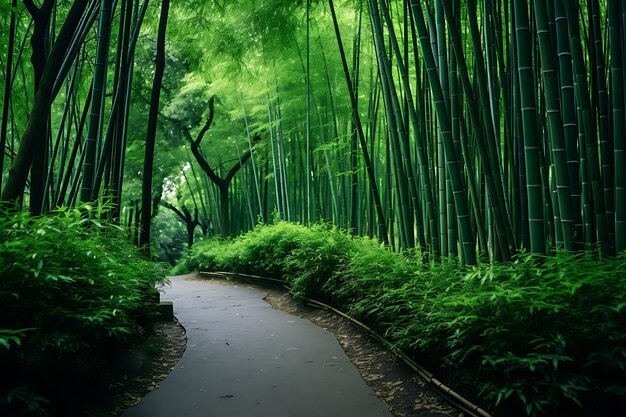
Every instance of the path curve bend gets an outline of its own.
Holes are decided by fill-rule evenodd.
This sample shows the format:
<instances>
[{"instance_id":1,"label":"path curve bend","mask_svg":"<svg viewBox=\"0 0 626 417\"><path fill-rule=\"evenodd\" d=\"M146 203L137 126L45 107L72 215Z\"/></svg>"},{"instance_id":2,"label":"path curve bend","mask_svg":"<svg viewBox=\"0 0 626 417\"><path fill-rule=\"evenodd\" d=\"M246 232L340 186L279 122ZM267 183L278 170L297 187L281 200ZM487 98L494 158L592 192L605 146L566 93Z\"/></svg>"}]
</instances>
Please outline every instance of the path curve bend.
<instances>
[{"instance_id":1,"label":"path curve bend","mask_svg":"<svg viewBox=\"0 0 626 417\"><path fill-rule=\"evenodd\" d=\"M366 384L333 335L307 320L276 310L263 300L266 293L258 289L239 286L230 286L179 276L174 278L161 299L173 301L175 315L187 331L187 351L170 375L138 404L123 413L122 417L310 417L391 417L392 415Z\"/></svg>"}]
</instances>

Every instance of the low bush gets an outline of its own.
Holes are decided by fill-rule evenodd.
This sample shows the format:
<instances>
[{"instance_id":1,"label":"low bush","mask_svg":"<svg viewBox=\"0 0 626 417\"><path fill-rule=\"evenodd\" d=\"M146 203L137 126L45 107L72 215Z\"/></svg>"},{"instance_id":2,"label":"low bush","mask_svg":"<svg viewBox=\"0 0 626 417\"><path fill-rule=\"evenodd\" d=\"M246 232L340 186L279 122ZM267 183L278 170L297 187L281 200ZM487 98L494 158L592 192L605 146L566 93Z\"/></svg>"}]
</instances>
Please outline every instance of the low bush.
<instances>
[{"instance_id":1,"label":"low bush","mask_svg":"<svg viewBox=\"0 0 626 417\"><path fill-rule=\"evenodd\" d=\"M282 222L272 226L260 226L245 235L235 243L238 264L247 272L281 277L290 284L293 292L297 295L326 299L326 293L323 289L325 283L333 274L337 270L348 263L356 247L355 242L348 234L334 227L321 224L315 225L308 228L292 223ZM237 270L236 265L233 269Z\"/></svg>"},{"instance_id":2,"label":"low bush","mask_svg":"<svg viewBox=\"0 0 626 417\"><path fill-rule=\"evenodd\" d=\"M128 240L124 231L98 220L98 213L86 206L79 209L64 209L43 217L32 217L24 213L14 214L0 213L0 366L4 376L0 384L0 410L7 410L1 415L77 415L81 395L95 388L116 356L126 348L141 338L156 313L154 298L155 285L164 282L164 271L156 264L144 260Z\"/></svg>"},{"instance_id":3,"label":"low bush","mask_svg":"<svg viewBox=\"0 0 626 417\"><path fill-rule=\"evenodd\" d=\"M465 267L452 260L425 264L415 255L389 252L377 242L351 236L335 228L319 225L308 227L282 222L272 226L261 226L233 241L210 241L197 246L185 259L184 266L190 270L227 270L279 277L290 283L298 295L329 300L356 318L366 322L388 337L399 347L413 354L431 367L440 367L440 375L449 375L448 381L501 415L573 416L617 415L624 409L626 394L626 256L600 260L592 255L557 252L555 256L540 260L521 253L513 262Z\"/></svg>"},{"instance_id":4,"label":"low bush","mask_svg":"<svg viewBox=\"0 0 626 417\"><path fill-rule=\"evenodd\" d=\"M190 271L197 270L201 270L212 271L228 269L229 265L224 262L232 258L232 253L230 253L230 246L232 242L225 241L221 239L216 238L197 242L193 246L178 262L176 266L172 269L172 274L177 275L183 274Z\"/></svg>"}]
</instances>

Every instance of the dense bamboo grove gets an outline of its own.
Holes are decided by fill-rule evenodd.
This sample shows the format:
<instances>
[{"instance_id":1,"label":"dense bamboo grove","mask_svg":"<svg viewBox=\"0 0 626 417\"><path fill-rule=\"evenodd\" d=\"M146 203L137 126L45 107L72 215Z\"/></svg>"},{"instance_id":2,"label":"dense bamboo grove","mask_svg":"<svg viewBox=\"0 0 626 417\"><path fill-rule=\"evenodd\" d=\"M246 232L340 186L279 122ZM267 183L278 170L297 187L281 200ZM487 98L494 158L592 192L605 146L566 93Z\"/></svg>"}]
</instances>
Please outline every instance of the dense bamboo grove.
<instances>
[{"instance_id":1,"label":"dense bamboo grove","mask_svg":"<svg viewBox=\"0 0 626 417\"><path fill-rule=\"evenodd\" d=\"M624 193L620 171L624 139L623 4L616 2L450 2L446 1L362 2L347 23L331 2L309 5L301 17L304 32L317 31L320 41L296 48L302 67L307 105L281 107L282 85L270 76L268 124L256 119L257 129L270 138L270 146L256 151L270 163L248 170L237 182L241 200L231 211L243 213L232 231L245 230L274 208L280 218L308 223L322 219L362 234L375 235L395 248L417 248L435 255L462 256L465 263L474 263L477 257L506 260L520 249L543 255L556 246L569 250L593 249L609 255L624 250ZM334 33L339 61L326 50ZM311 71L311 57L325 65ZM318 11L313 22L309 8ZM346 16L346 4L339 10Z\"/></svg>"},{"instance_id":2,"label":"dense bamboo grove","mask_svg":"<svg viewBox=\"0 0 626 417\"><path fill-rule=\"evenodd\" d=\"M435 256L460 256L466 264L482 259L507 260L520 249L544 255L554 247L595 250L611 255L626 249L626 207L624 81L625 1L459 1L427 0L341 2L268 0L236 12L237 5L193 4L199 12L192 16L182 4L171 6L166 48L154 67L155 43L161 5L138 0L57 2L46 0L39 6L29 0L2 8L2 125L2 199L39 214L57 206L106 198L113 202L111 215L137 236L162 209L161 227L178 211L192 242L194 233L232 235L275 217L306 223L328 221L362 235L376 236L394 249L416 249ZM221 25L210 25L205 35L188 33L184 25L211 22L211 12ZM151 75L161 64L165 67L162 90ZM154 164L142 147L156 136ZM162 248L174 244L157 237Z\"/></svg>"},{"instance_id":3,"label":"dense bamboo grove","mask_svg":"<svg viewBox=\"0 0 626 417\"><path fill-rule=\"evenodd\" d=\"M428 7L417 1L387 6L386 2L369 1L368 6L374 40L380 88L384 109L383 125L388 128L383 139L391 143L391 175L395 184L390 199L397 213L388 220L395 220L400 245L409 247L418 241L438 255L454 255L459 248L465 262L474 263L476 250L507 260L515 250L526 248L537 254L545 254L548 246L563 247L567 250L596 247L609 254L623 250L624 198L620 175L623 141L623 31L620 27L621 5L616 2L579 4L575 2L468 2L462 7L460 2L435 1Z\"/></svg>"},{"instance_id":4,"label":"dense bamboo grove","mask_svg":"<svg viewBox=\"0 0 626 417\"><path fill-rule=\"evenodd\" d=\"M469 394L503 415L593 415L598 410L623 410L626 351L624 273L626 242L626 0L179 0L0 0L0 168L1 272L0 304L12 306L9 320L0 324L0 355L16 369L33 365L35 372L0 386L0 403L31 416L46 408L46 395L65 399L65 385L48 379L48 358L63 370L77 345L86 361L112 337L124 348L140 335L153 306L143 293L161 279L157 262L145 262L145 256L178 265L177 272L214 268L273 275L295 285L296 293L320 295L367 322L415 356L424 356ZM69 325L74 343L67 349L48 320ZM128 321L111 306L118 292L122 306L142 322ZM54 389L39 397L39 382ZM92 312L80 306L85 302L98 307ZM81 374L67 376L79 385ZM142 250L134 254L127 239Z\"/></svg>"}]
</instances>

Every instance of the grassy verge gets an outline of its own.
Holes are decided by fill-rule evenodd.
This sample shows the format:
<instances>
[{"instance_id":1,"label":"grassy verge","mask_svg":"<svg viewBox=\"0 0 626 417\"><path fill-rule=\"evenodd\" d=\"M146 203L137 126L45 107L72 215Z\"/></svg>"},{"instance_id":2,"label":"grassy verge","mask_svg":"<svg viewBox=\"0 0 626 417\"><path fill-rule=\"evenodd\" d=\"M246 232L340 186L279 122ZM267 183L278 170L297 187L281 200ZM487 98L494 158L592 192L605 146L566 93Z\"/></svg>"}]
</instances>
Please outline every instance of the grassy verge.
<instances>
[{"instance_id":1,"label":"grassy verge","mask_svg":"<svg viewBox=\"0 0 626 417\"><path fill-rule=\"evenodd\" d=\"M341 231L324 226L305 227L288 222L271 226L262 226L234 240L214 240L197 243L175 270L179 273L194 270L224 270L280 277L291 284L297 294L329 301L388 336L398 346L410 352L452 383L501 415L555 416L618 415L624 406L626 393L626 257L601 260L586 254L559 253L538 263L528 255L520 254L513 263L464 267L453 261L423 265L416 256L391 253L372 240L352 237Z\"/></svg>"},{"instance_id":2,"label":"grassy verge","mask_svg":"<svg viewBox=\"0 0 626 417\"><path fill-rule=\"evenodd\" d=\"M0 383L0 414L14 416L81 415L81 399L98 386L117 356L130 346L143 338L156 312L152 297L155 285L164 280L164 271L156 264L143 260L137 250L128 242L124 231L100 222L98 214L84 207L79 210L62 210L44 217L32 217L25 213L16 214L0 213L0 367L4 376Z\"/></svg>"}]
</instances>

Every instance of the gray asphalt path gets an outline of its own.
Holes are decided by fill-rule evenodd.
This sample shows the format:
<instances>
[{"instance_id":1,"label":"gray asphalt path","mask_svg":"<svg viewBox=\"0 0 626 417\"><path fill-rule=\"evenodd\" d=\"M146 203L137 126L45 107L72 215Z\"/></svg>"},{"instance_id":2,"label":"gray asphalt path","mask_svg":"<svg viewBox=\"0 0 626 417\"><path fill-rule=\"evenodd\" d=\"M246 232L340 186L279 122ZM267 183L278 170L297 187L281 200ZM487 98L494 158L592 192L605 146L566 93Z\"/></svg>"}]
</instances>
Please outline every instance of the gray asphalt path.
<instances>
[{"instance_id":1,"label":"gray asphalt path","mask_svg":"<svg viewBox=\"0 0 626 417\"><path fill-rule=\"evenodd\" d=\"M392 417L390 413L365 383L355 367L346 356L333 335L305 320L274 309L263 300L265 292L255 289L223 285L174 277L162 300L173 300L175 315L187 330L188 344L185 354L173 371L156 390L147 395L141 403L125 412L122 417L177 417L181 416L208 417Z\"/></svg>"}]
</instances>

